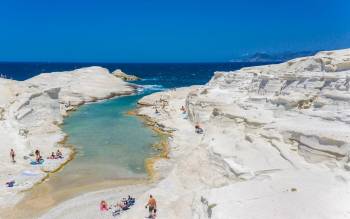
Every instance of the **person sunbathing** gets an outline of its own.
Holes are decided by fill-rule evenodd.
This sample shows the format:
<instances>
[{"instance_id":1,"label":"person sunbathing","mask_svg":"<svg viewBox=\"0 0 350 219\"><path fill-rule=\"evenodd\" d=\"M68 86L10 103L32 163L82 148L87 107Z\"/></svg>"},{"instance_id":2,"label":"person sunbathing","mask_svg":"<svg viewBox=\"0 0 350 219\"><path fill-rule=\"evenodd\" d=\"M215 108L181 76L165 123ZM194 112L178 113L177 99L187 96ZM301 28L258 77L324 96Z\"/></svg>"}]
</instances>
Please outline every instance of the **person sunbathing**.
<instances>
[{"instance_id":1,"label":"person sunbathing","mask_svg":"<svg viewBox=\"0 0 350 219\"><path fill-rule=\"evenodd\" d=\"M182 105L181 110L185 115L186 111L186 110L184 106L183 107Z\"/></svg>"},{"instance_id":2,"label":"person sunbathing","mask_svg":"<svg viewBox=\"0 0 350 219\"><path fill-rule=\"evenodd\" d=\"M49 159L56 159L56 156L54 152L52 152L50 156L46 158Z\"/></svg>"},{"instance_id":3,"label":"person sunbathing","mask_svg":"<svg viewBox=\"0 0 350 219\"><path fill-rule=\"evenodd\" d=\"M102 200L100 204L100 211L108 211L108 206L106 201Z\"/></svg>"},{"instance_id":4,"label":"person sunbathing","mask_svg":"<svg viewBox=\"0 0 350 219\"><path fill-rule=\"evenodd\" d=\"M202 134L203 132L203 130L199 125L198 123L196 126L195 124L195 132L198 134Z\"/></svg>"},{"instance_id":5,"label":"person sunbathing","mask_svg":"<svg viewBox=\"0 0 350 219\"><path fill-rule=\"evenodd\" d=\"M63 156L60 150L58 149L56 153L56 157L62 159L63 157Z\"/></svg>"},{"instance_id":6,"label":"person sunbathing","mask_svg":"<svg viewBox=\"0 0 350 219\"><path fill-rule=\"evenodd\" d=\"M135 198L132 198L129 194L128 197L127 202L129 206L134 205L135 202Z\"/></svg>"},{"instance_id":7,"label":"person sunbathing","mask_svg":"<svg viewBox=\"0 0 350 219\"><path fill-rule=\"evenodd\" d=\"M40 152L37 148L37 150L35 150L35 154L37 161L38 159L41 155L40 156Z\"/></svg>"},{"instance_id":8,"label":"person sunbathing","mask_svg":"<svg viewBox=\"0 0 350 219\"><path fill-rule=\"evenodd\" d=\"M36 160L37 163L39 163L43 160L41 155L39 155Z\"/></svg>"},{"instance_id":9,"label":"person sunbathing","mask_svg":"<svg viewBox=\"0 0 350 219\"><path fill-rule=\"evenodd\" d=\"M128 210L129 208L123 199L122 202L117 203L117 205L115 205L123 210Z\"/></svg>"}]
</instances>

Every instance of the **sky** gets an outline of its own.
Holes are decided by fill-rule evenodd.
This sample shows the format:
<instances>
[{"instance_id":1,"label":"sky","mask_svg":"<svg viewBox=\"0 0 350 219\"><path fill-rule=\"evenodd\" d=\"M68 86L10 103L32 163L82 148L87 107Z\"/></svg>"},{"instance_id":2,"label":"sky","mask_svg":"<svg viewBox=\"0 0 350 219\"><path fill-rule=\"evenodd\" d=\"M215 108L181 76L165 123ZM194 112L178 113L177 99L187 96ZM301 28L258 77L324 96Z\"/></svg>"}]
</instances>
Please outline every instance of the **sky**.
<instances>
[{"instance_id":1,"label":"sky","mask_svg":"<svg viewBox=\"0 0 350 219\"><path fill-rule=\"evenodd\" d=\"M350 0L247 0L143 0L97 0L93 1L85 0L0 0L0 61L33 61L56 62L216 62L227 61L233 58L247 53L336 49L350 47Z\"/></svg>"}]
</instances>

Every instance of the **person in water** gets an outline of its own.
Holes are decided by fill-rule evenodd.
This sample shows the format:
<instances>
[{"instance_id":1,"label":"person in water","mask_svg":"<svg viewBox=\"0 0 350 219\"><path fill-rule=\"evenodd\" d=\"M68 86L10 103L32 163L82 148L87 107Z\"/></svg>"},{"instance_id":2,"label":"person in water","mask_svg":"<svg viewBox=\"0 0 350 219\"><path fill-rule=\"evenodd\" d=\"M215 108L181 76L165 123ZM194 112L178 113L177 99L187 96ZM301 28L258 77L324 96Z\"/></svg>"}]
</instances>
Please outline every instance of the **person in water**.
<instances>
[{"instance_id":1,"label":"person in water","mask_svg":"<svg viewBox=\"0 0 350 219\"><path fill-rule=\"evenodd\" d=\"M156 202L155 197L154 199L152 195L150 195L150 197L146 206L144 207L147 208L148 206L149 210L149 218L154 218L153 213L156 212L157 205Z\"/></svg>"},{"instance_id":2,"label":"person in water","mask_svg":"<svg viewBox=\"0 0 350 219\"><path fill-rule=\"evenodd\" d=\"M106 201L102 200L100 204L100 211L108 211L108 206Z\"/></svg>"},{"instance_id":3,"label":"person in water","mask_svg":"<svg viewBox=\"0 0 350 219\"><path fill-rule=\"evenodd\" d=\"M13 163L17 162L15 161L15 157L16 155L14 150L12 148L10 151L10 156L12 160Z\"/></svg>"}]
</instances>

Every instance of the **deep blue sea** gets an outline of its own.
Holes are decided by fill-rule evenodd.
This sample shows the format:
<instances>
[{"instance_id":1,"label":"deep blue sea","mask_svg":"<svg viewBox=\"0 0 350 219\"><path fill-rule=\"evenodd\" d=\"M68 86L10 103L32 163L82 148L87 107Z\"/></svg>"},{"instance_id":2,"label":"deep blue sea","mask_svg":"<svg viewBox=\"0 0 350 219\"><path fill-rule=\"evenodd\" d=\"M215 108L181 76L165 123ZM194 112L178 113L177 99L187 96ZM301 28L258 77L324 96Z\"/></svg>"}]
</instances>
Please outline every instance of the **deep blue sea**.
<instances>
[{"instance_id":1,"label":"deep blue sea","mask_svg":"<svg viewBox=\"0 0 350 219\"><path fill-rule=\"evenodd\" d=\"M72 70L83 67L94 66L101 66L107 68L112 72L116 69L120 69L128 74L134 74L144 79L138 83L142 84L157 85L163 86L165 88L172 88L193 85L204 84L209 81L215 71L225 71L236 70L248 66L260 65L265 63L246 63L242 62L238 63L236 62L228 63L186 63L156 64L112 63L34 63L0 62L0 74L6 75L7 78L18 80L25 80L41 73Z\"/></svg>"}]
</instances>

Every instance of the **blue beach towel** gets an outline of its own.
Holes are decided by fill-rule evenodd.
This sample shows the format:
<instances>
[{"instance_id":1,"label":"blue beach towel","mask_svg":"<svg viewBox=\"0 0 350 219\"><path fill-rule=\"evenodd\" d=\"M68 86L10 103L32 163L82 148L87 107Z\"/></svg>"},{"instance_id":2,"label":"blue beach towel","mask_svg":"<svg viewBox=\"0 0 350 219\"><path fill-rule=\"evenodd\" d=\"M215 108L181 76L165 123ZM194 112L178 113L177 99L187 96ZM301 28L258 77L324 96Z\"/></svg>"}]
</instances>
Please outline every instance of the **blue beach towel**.
<instances>
[{"instance_id":1,"label":"blue beach towel","mask_svg":"<svg viewBox=\"0 0 350 219\"><path fill-rule=\"evenodd\" d=\"M44 160L40 160L39 162L35 161L31 161L31 163L29 164L34 165L39 165L44 163Z\"/></svg>"}]
</instances>

